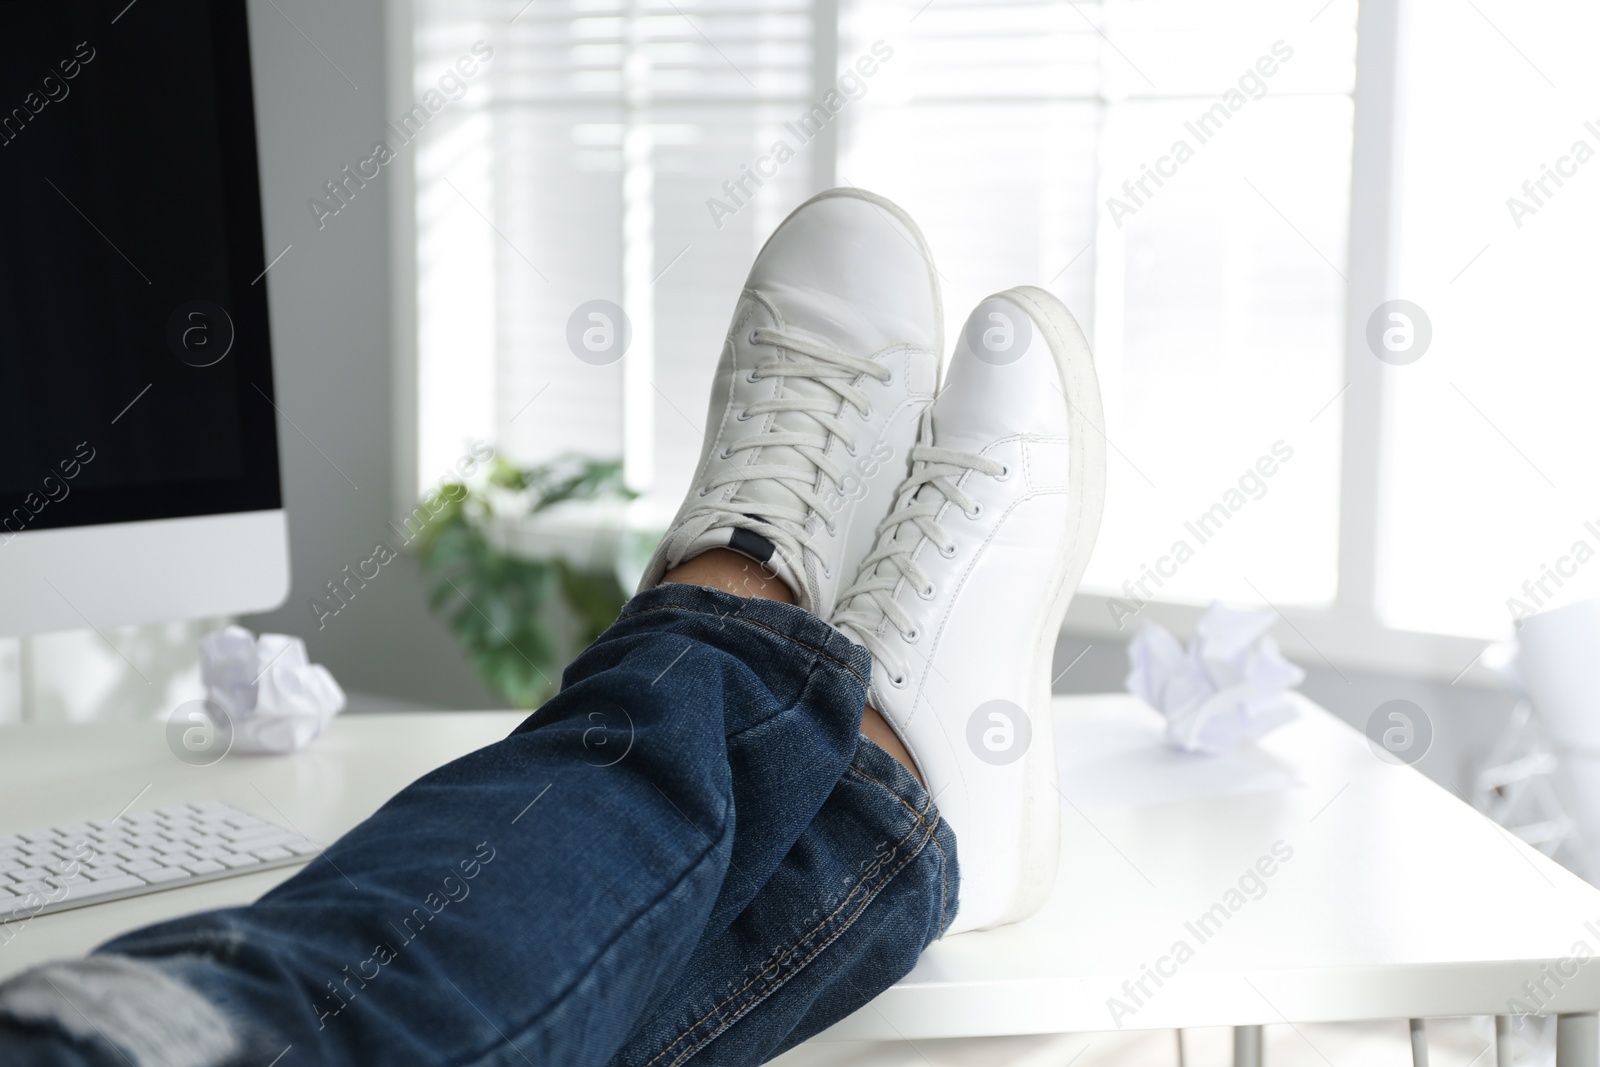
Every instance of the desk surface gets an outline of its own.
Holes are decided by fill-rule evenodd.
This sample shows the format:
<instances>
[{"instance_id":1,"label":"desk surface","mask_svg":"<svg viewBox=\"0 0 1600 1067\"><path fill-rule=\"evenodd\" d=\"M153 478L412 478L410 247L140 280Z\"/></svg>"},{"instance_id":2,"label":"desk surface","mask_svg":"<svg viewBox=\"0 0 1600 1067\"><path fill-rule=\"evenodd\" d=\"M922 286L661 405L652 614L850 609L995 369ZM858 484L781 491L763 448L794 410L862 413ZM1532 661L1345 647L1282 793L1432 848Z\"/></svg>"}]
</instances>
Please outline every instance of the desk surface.
<instances>
[{"instance_id":1,"label":"desk surface","mask_svg":"<svg viewBox=\"0 0 1600 1067\"><path fill-rule=\"evenodd\" d=\"M1361 736L1306 701L1303 716L1239 755L1219 761L1172 752L1160 746L1160 717L1125 695L1057 698L1058 744L1062 756L1064 845L1061 876L1047 909L1026 924L951 938L930 947L909 977L822 1037L888 1039L1502 1013L1510 996L1541 1012L1600 1010L1600 967L1570 962L1600 951L1600 892L1507 834L1415 771L1378 760ZM0 834L113 816L137 796L132 811L214 796L325 842L339 836L416 775L510 732L518 712L342 716L312 748L291 758L231 757L209 768L188 768L168 752L160 724L0 727ZM0 953L0 977L45 959L84 952L117 933L199 909L245 903L292 873L288 868L35 918ZM1539 1004L1522 983L1544 983Z\"/></svg>"},{"instance_id":2,"label":"desk surface","mask_svg":"<svg viewBox=\"0 0 1600 1067\"><path fill-rule=\"evenodd\" d=\"M1512 836L1419 772L1378 759L1362 735L1305 699L1301 715L1221 767L1160 747L1161 717L1129 696L1057 699L1058 739L1064 789L1062 866L1047 908L1024 924L947 939L930 947L908 978L825 1034L823 1039L886 1039L1502 1014L1513 996L1538 1014L1600 1010L1600 964L1581 965L1572 958L1600 954L1600 892ZM1257 885L1245 875L1278 844L1293 853ZM1539 1004L1523 989L1523 982L1545 983Z\"/></svg>"},{"instance_id":3,"label":"desk surface","mask_svg":"<svg viewBox=\"0 0 1600 1067\"><path fill-rule=\"evenodd\" d=\"M447 761L505 737L526 714L515 712L461 712L338 716L313 746L291 757L230 756L208 767L192 767L178 760L168 748L162 723L41 724L0 726L0 835L115 816L129 803L133 812L201 799L220 799L326 845L349 830L410 781ZM24 922L10 944L0 944L0 978L44 960L83 953L121 933L195 911L248 903L301 869L293 866L41 916Z\"/></svg>"}]
</instances>

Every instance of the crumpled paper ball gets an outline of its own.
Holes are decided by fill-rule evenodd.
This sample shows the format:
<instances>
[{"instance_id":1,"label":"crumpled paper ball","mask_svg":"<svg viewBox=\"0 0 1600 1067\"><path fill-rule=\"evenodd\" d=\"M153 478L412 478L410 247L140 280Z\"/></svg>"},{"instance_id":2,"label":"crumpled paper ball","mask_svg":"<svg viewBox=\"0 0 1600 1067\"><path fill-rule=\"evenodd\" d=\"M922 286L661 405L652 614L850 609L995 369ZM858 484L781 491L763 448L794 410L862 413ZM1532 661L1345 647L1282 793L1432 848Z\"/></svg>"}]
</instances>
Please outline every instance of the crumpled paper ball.
<instances>
[{"instance_id":1,"label":"crumpled paper ball","mask_svg":"<svg viewBox=\"0 0 1600 1067\"><path fill-rule=\"evenodd\" d=\"M304 641L294 636L264 633L257 638L240 626L230 626L201 638L199 645L201 676L207 691L207 702L228 716L232 727L232 750L248 753L288 753L307 746L321 734L331 719L346 706L346 695L327 669L309 662Z\"/></svg>"},{"instance_id":2,"label":"crumpled paper ball","mask_svg":"<svg viewBox=\"0 0 1600 1067\"><path fill-rule=\"evenodd\" d=\"M1228 608L1217 602L1202 614L1188 650L1166 629L1147 621L1129 644L1130 672L1126 680L1127 689L1167 717L1166 738L1174 747L1187 751L1220 755L1261 736L1299 714L1286 692L1304 679L1304 671L1284 658L1268 631L1273 623L1272 613Z\"/></svg>"}]
</instances>

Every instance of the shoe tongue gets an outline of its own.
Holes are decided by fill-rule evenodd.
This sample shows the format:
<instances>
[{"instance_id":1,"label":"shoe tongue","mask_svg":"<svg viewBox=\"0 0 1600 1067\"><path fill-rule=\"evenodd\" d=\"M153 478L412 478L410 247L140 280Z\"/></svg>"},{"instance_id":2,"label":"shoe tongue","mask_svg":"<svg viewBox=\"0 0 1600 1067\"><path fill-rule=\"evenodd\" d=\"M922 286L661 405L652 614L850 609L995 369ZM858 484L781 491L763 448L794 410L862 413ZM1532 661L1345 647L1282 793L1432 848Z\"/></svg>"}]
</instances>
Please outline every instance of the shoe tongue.
<instances>
[{"instance_id":1,"label":"shoe tongue","mask_svg":"<svg viewBox=\"0 0 1600 1067\"><path fill-rule=\"evenodd\" d=\"M990 369L970 358L962 360L959 351L952 360L945 384L930 409L934 441L938 447L977 453L998 438L1008 435L1004 410L996 410L998 397L991 381L986 381L983 371Z\"/></svg>"},{"instance_id":2,"label":"shoe tongue","mask_svg":"<svg viewBox=\"0 0 1600 1067\"><path fill-rule=\"evenodd\" d=\"M762 479L742 484L730 502L748 507L757 514L762 506L775 504L785 509L804 511L808 505L791 489L792 483L774 479ZM793 469L815 488L824 478L811 459L793 446L766 446L757 451L751 462L764 466L774 465ZM835 410L839 401L838 394L815 379L804 377L784 377L778 384L778 397L790 399L802 398L826 401L829 411ZM810 412L786 411L771 416L770 430L777 432L798 432L825 439L827 434ZM810 360L785 350L778 353L781 363L788 364ZM771 347L761 346L768 356L759 360L757 367L771 363Z\"/></svg>"},{"instance_id":3,"label":"shoe tongue","mask_svg":"<svg viewBox=\"0 0 1600 1067\"><path fill-rule=\"evenodd\" d=\"M989 298L973 312L956 343L943 386L931 409L937 446L976 453L996 441L1014 435L1021 426L1039 425L1038 412L1057 409L1063 400L1048 343L1024 311L1004 298ZM990 345L979 355L973 346Z\"/></svg>"}]
</instances>

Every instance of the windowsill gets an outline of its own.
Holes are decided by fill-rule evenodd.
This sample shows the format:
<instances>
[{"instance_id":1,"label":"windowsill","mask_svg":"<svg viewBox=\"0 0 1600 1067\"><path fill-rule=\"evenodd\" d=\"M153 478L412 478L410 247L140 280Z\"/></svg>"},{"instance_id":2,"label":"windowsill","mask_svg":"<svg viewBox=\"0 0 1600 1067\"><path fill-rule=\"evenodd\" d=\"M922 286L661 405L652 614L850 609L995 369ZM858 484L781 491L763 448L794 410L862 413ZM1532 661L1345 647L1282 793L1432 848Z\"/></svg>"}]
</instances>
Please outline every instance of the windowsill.
<instances>
[{"instance_id":1,"label":"windowsill","mask_svg":"<svg viewBox=\"0 0 1600 1067\"><path fill-rule=\"evenodd\" d=\"M1286 608L1272 632L1286 656L1304 666L1339 671L1349 669L1477 688L1502 688L1502 680L1478 659L1490 642L1482 639L1393 629L1330 609ZM499 517L491 524L490 539L503 550L517 555L558 556L578 565L597 567L614 565L620 553L626 555L621 577L636 579L670 516L639 502L578 502L532 516ZM1153 601L1118 625L1106 593L1080 592L1072 601L1062 632L1093 641L1127 641L1143 621L1152 621L1187 639L1204 606Z\"/></svg>"},{"instance_id":2,"label":"windowsill","mask_svg":"<svg viewBox=\"0 0 1600 1067\"><path fill-rule=\"evenodd\" d=\"M1285 608L1272 633L1287 657L1304 666L1339 671L1343 668L1393 675L1450 685L1503 689L1504 682L1479 659L1490 642L1484 639L1390 629L1367 618L1353 617L1333 609ZM1204 608L1198 605L1151 602L1135 616L1122 618L1120 628L1115 620L1108 595L1081 591L1072 601L1063 631L1090 640L1129 640L1145 619L1156 623L1187 638Z\"/></svg>"},{"instance_id":3,"label":"windowsill","mask_svg":"<svg viewBox=\"0 0 1600 1067\"><path fill-rule=\"evenodd\" d=\"M642 500L583 500L566 502L532 515L498 515L486 523L485 532L490 544L508 556L530 558L559 558L574 566L592 570L616 569L619 582L628 590L635 588L655 547L672 516Z\"/></svg>"}]
</instances>

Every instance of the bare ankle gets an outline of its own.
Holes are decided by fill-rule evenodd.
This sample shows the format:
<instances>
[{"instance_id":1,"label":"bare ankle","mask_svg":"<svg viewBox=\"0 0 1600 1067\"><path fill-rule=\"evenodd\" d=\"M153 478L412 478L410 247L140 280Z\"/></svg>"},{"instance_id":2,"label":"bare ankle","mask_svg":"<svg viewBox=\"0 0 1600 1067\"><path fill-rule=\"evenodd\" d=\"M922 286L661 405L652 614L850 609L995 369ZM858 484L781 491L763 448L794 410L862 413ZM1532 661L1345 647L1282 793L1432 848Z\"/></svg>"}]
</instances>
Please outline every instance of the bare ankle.
<instances>
[{"instance_id":1,"label":"bare ankle","mask_svg":"<svg viewBox=\"0 0 1600 1067\"><path fill-rule=\"evenodd\" d=\"M913 759L901 740L878 711L869 705L864 710L861 728L861 732L898 761L926 788L925 782Z\"/></svg>"},{"instance_id":2,"label":"bare ankle","mask_svg":"<svg viewBox=\"0 0 1600 1067\"><path fill-rule=\"evenodd\" d=\"M693 584L713 588L735 595L772 600L790 604L796 603L794 592L767 567L741 554L728 549L716 548L707 551L669 570L662 579L663 583Z\"/></svg>"}]
</instances>

